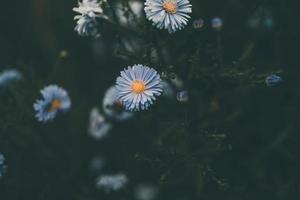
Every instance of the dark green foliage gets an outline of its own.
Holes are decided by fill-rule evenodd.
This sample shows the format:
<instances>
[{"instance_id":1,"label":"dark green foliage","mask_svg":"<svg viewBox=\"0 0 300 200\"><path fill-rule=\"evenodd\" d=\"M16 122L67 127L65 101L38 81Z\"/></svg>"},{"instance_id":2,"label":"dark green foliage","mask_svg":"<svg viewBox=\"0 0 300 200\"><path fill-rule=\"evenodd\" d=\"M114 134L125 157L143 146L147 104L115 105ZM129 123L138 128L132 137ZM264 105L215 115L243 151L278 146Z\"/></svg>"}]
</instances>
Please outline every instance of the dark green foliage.
<instances>
[{"instance_id":1,"label":"dark green foliage","mask_svg":"<svg viewBox=\"0 0 300 200\"><path fill-rule=\"evenodd\" d=\"M122 27L113 15L116 3L121 2L127 7L127 1L115 0L106 10L113 21L99 21L99 29L102 35L99 39L81 38L75 34L72 8L77 5L77 1L46 0L2 1L0 40L0 70L12 65L23 73L24 80L0 88L0 152L6 156L7 174L0 181L0 200L32 199L43 200L88 200L105 199L134 200L134 189L138 184L149 183L158 186L159 192L157 199L170 200L226 199L234 200L271 199L299 199L299 114L300 110L299 59L300 15L298 2L290 0L232 0L228 1L210 0L190 0L193 5L192 19L186 28L171 35L152 26L145 18L131 18L131 22L136 25ZM184 81L184 89L189 91L189 101L185 103L176 102L176 97L169 99L161 96L148 111L136 113L133 119L123 122L114 122L114 126L108 137L96 142L87 135L89 112L95 106L101 109L103 96L107 88L114 84L116 78L124 67L139 63L151 66L164 75L166 81L179 77ZM72 110L47 124L38 123L34 117L33 102L40 97L39 90L49 84L58 84L67 90L72 100ZM98 174L123 172L128 175L129 183L123 190L108 194L94 185ZM274 20L273 27L248 27L249 19L257 16L263 13ZM90 160L99 154L106 159L105 169L95 174L89 170ZM270 88L265 85L265 78L271 74L280 75L284 81L275 87ZM221 17L224 23L223 30L212 30L210 20L215 17ZM193 19L203 18L206 24L200 29L193 29ZM133 17L129 8L125 13L127 18Z\"/></svg>"}]
</instances>

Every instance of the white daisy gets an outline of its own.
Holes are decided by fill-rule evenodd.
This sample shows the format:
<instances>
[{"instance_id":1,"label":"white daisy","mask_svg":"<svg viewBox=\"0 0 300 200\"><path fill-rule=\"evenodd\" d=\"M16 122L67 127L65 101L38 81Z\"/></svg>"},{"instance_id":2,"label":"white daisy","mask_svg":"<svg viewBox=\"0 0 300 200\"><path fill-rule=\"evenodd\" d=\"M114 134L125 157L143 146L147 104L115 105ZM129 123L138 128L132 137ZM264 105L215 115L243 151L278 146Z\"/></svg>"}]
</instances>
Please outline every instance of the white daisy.
<instances>
[{"instance_id":1,"label":"white daisy","mask_svg":"<svg viewBox=\"0 0 300 200\"><path fill-rule=\"evenodd\" d=\"M99 35L97 28L97 23L96 18L102 18L107 19L107 16L103 13L103 9L101 7L102 2L103 1L99 2L96 0L82 0L82 2L78 2L78 7L73 8L73 12L74 11L80 14L74 17L75 20L77 20L77 24L75 28L75 31L81 36L91 36L98 37Z\"/></svg>"},{"instance_id":2,"label":"white daisy","mask_svg":"<svg viewBox=\"0 0 300 200\"><path fill-rule=\"evenodd\" d=\"M188 0L146 0L144 9L146 13L146 17L151 21L152 21L155 26L160 29L166 29L170 32L168 33L173 33L177 30L181 30L186 24L187 26L188 18L190 18L191 17L187 14L192 12L192 6Z\"/></svg>"},{"instance_id":3,"label":"white daisy","mask_svg":"<svg viewBox=\"0 0 300 200\"><path fill-rule=\"evenodd\" d=\"M163 92L161 81L162 82L160 76L157 71L149 67L138 64L128 68L121 72L121 76L118 77L116 81L116 87L119 93L118 98L123 104L126 109L131 111L146 110L153 102L156 98L158 96Z\"/></svg>"},{"instance_id":4,"label":"white daisy","mask_svg":"<svg viewBox=\"0 0 300 200\"><path fill-rule=\"evenodd\" d=\"M53 120L57 114L57 113L61 112L65 112L69 110L71 106L71 101L69 97L67 92L62 88L55 85L50 85L41 90L41 95L42 93L43 99L41 100L37 100L34 104L33 106L35 111L37 112L36 117L39 120L37 121L41 121L45 122L51 120Z\"/></svg>"},{"instance_id":5,"label":"white daisy","mask_svg":"<svg viewBox=\"0 0 300 200\"><path fill-rule=\"evenodd\" d=\"M103 9L101 7L101 2L99 2L96 0L82 0L82 2L78 2L78 7L73 8L73 12L74 11L82 15L86 15L93 18L98 17L99 17L103 16Z\"/></svg>"}]
</instances>

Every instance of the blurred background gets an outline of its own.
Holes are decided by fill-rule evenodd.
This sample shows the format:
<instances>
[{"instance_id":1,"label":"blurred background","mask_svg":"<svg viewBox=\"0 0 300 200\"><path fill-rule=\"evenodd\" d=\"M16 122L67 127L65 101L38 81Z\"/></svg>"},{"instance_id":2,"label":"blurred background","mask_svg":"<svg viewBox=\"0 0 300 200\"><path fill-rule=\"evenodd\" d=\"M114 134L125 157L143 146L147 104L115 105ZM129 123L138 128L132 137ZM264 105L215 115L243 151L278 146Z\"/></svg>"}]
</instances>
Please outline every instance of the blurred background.
<instances>
[{"instance_id":1,"label":"blurred background","mask_svg":"<svg viewBox=\"0 0 300 200\"><path fill-rule=\"evenodd\" d=\"M0 163L0 200L32 199L43 200L94 200L98 199L139 200L170 199L175 200L212 199L250 200L255 199L300 199L299 123L300 99L299 69L300 27L299 2L291 0L190 0L193 10L188 26L184 29L171 35L165 31L157 30L145 17L142 0L120 0L108 1L113 8L119 22L114 25L103 20L99 22L100 38L80 37L74 30L75 25L73 8L79 6L76 0L19 0L2 2L0 38L0 73L8 69L16 69L22 76L21 80L0 86L0 152L6 159ZM106 137L99 139L92 136L89 132L91 110L96 107L105 117L102 102L108 88L113 85L121 70L128 66L138 63L148 65L156 69L171 86L171 95L161 97L149 111L134 113L132 118L122 121L107 118L112 127ZM72 110L48 123L38 123L32 105L40 96L39 90L50 84L57 84L67 90L72 100ZM101 187L101 176L118 174L120 186L117 190ZM264 81L273 73L283 78L281 82L272 87ZM214 26L211 21L217 18L221 24ZM112 10L106 7L105 12L112 16Z\"/></svg>"}]
</instances>

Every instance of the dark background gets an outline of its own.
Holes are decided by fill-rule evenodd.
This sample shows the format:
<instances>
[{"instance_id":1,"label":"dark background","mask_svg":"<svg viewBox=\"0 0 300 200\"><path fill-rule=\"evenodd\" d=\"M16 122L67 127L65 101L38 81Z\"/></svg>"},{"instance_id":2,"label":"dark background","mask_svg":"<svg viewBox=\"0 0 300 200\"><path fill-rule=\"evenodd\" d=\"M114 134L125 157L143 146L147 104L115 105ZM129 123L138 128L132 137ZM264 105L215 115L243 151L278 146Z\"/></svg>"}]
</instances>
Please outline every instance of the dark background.
<instances>
[{"instance_id":1,"label":"dark background","mask_svg":"<svg viewBox=\"0 0 300 200\"><path fill-rule=\"evenodd\" d=\"M98 40L79 37L74 30L75 25L73 7L77 6L77 0L19 0L1 2L0 27L0 71L10 67L20 69L25 79L0 89L0 150L5 156L8 167L6 175L0 181L0 200L32 199L43 200L55 200L134 199L133 192L138 183L151 183L159 189L158 199L186 200L197 199L264 199L300 199L299 122L300 101L299 66L300 9L296 0L191 0L193 7L192 19L185 29L172 35L154 28L143 16L135 30L141 37L122 32L105 22L99 22L99 29L102 35ZM190 100L186 104L161 97L149 111L137 113L130 121L115 123L109 137L97 142L87 135L89 112L95 106L101 108L102 98L107 88L112 85L123 68L137 63L146 64L160 71L181 76L190 95ZM70 112L45 125L36 121L32 107L33 102L40 97L39 90L49 84L58 84L68 91L72 99L72 108ZM98 174L125 172L129 179L128 185L119 192L109 193L95 187L95 180ZM271 27L259 26L251 29L247 23L259 9L267 11L267 17L272 19L274 23ZM128 51L119 44L120 39L129 38L139 43L139 48L133 51L131 56L120 56L119 52ZM106 158L106 165L102 172L90 172L89 167L90 160L98 154ZM272 73L278 73L284 81L276 87L267 87L264 82L265 77ZM165 49L169 55L168 59L162 56L157 60L151 60L148 53L149 48ZM210 26L210 20L217 16L223 18L224 24L222 31L215 31ZM193 29L192 20L198 18L206 20L203 29ZM62 56L62 51L67 52L67 56ZM260 14L263 21L266 17Z\"/></svg>"}]
</instances>

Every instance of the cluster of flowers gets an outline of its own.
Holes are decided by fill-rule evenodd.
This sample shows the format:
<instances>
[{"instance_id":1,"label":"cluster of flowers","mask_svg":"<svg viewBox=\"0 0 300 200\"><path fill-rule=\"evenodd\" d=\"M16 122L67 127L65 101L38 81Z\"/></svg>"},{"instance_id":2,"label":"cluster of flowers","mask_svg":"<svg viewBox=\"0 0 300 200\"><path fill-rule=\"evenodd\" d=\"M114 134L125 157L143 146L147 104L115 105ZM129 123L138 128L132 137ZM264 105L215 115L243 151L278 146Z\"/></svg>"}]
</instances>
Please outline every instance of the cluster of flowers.
<instances>
[{"instance_id":1,"label":"cluster of flowers","mask_svg":"<svg viewBox=\"0 0 300 200\"><path fill-rule=\"evenodd\" d=\"M116 86L109 89L103 102L103 108L107 115L114 118L118 119L130 118L131 114L127 112L118 112L116 108L124 109L130 111L146 110L163 91L161 78L157 71L151 68L138 64L121 71L121 75L116 79ZM33 106L37 113L36 116L39 121L46 122L55 118L56 115L61 112L65 112L69 110L71 106L71 100L66 90L56 85L50 85L41 90L41 93L43 98L36 101ZM104 118L95 110L90 114L93 120L92 127L98 127L99 124L103 125ZM105 124L105 129L109 129L109 124ZM93 131L95 128L91 128Z\"/></svg>"},{"instance_id":2,"label":"cluster of flowers","mask_svg":"<svg viewBox=\"0 0 300 200\"><path fill-rule=\"evenodd\" d=\"M107 118L115 120L125 120L131 118L133 115L132 111L146 110L153 104L156 99L156 97L161 95L163 91L166 96L172 96L174 92L172 87L167 81L162 81L159 74L154 69L138 64L121 71L121 75L117 78L115 86L111 86L106 92L103 101L102 105L105 115L100 113L97 108L92 109L90 116L90 120L89 131L91 135L97 139L104 137L111 128L112 126ZM41 122L46 122L54 119L58 113L68 111L71 106L71 100L66 90L56 85L50 85L42 89L41 92L43 98L36 101L33 106L36 112L36 118ZM282 81L281 77L273 74L268 76L265 81L267 86L271 87L276 85ZM179 102L187 102L189 99L189 95L187 90L182 90L176 93L176 97Z\"/></svg>"},{"instance_id":3,"label":"cluster of flowers","mask_svg":"<svg viewBox=\"0 0 300 200\"><path fill-rule=\"evenodd\" d=\"M90 112L89 132L95 139L100 139L107 135L112 126L112 121L117 120L117 121L129 119L133 116L133 111L147 110L163 92L168 96L173 96L174 91L168 82L162 80L158 72L154 69L144 65L136 64L127 68L120 72L120 76L116 80L116 84L107 89L102 104L103 115L96 107ZM157 28L166 30L170 33L173 33L184 28L187 24L190 17L188 14L192 12L192 6L188 0L146 0L144 9L146 16ZM35 111L37 120L41 122L47 122L52 120L60 113L64 113L70 110L71 106L71 98L66 90L56 85L50 85L45 87L41 91L42 99L38 99L33 105ZM82 0L77 8L72 9L79 14L74 17L77 22L75 29L80 36L100 36L97 27L97 18L108 19L101 6L107 1L105 0L98 2L98 0ZM110 191L120 190L128 181L126 174L118 173L120 174L102 175L97 179L96 186ZM10 82L15 80L19 80L23 77L20 72L16 70L5 70L0 75L0 86L5 85ZM136 195L141 199L147 200L148 197L155 196L156 190L151 187L141 187L137 189ZM267 86L271 87L276 85L282 81L282 78L274 74L266 78L265 82ZM187 102L189 99L188 91L182 90L177 93L176 97L179 102ZM4 175L6 168L4 155L0 154L0 178ZM216 29L221 29L223 25L222 18L214 18L212 21L212 27ZM203 27L204 22L201 18L193 22L194 29ZM96 160L94 166L103 164L102 160Z\"/></svg>"},{"instance_id":4,"label":"cluster of flowers","mask_svg":"<svg viewBox=\"0 0 300 200\"><path fill-rule=\"evenodd\" d=\"M112 121L117 120L126 120L133 116L133 111L147 110L163 92L168 96L173 96L174 91L168 82L162 81L160 76L155 69L140 64L136 64L127 68L120 72L120 76L116 80L116 84L107 90L103 99L102 105L103 115L96 107L90 112L89 132L95 139L100 139L107 135L112 126ZM144 9L146 13L146 17L159 29L165 29L170 33L180 30L187 24L189 17L188 13L192 12L191 6L188 0L146 0ZM66 90L56 85L49 85L42 89L41 92L43 99L37 100L33 105L38 121L46 122L54 119L58 113L67 112L71 107L71 100ZM72 9L80 14L74 17L78 20L75 29L80 36L98 36L97 23L97 18L107 19L108 18L103 12L101 5L107 1L98 2L97 0L84 0L79 3L79 7ZM120 190L128 181L126 174L118 173L120 174L102 175L97 179L96 186L110 191ZM145 187L138 190L137 195L141 198L155 195L155 189ZM176 97L179 102L187 102L189 98L188 91L182 90L177 93ZM266 78L266 85L272 86L281 81L281 78L275 75L272 75ZM219 17L212 20L212 27L218 29L222 27L222 21ZM195 28L203 27L203 21L197 19L193 24ZM93 161L93 166L103 165L103 161L98 159L95 163Z\"/></svg>"},{"instance_id":5,"label":"cluster of flowers","mask_svg":"<svg viewBox=\"0 0 300 200\"><path fill-rule=\"evenodd\" d=\"M103 110L108 117L120 120L128 118L133 114L127 111L134 111L147 110L153 104L157 97L163 92L163 88L168 88L166 84L161 80L160 76L156 70L147 66L139 64L130 66L122 71L116 81L116 85L110 88L107 92L103 102ZM144 8L147 17L154 25L160 29L166 29L169 33L173 33L177 30L181 30L186 25L190 16L187 14L192 12L192 6L188 0L146 0ZM66 90L56 85L49 85L42 89L41 92L43 98L36 101L33 106L36 112L36 118L41 122L46 122L54 119L58 113L67 112L71 106L71 100ZM96 27L97 23L97 18L108 18L103 12L102 5L108 2L105 0L83 0L73 10L80 14L75 16L75 19L78 20L75 29L82 36L92 35L96 36L98 32ZM108 129L109 130L111 126L103 115L102 116L96 108L91 112L90 131L94 136L101 138ZM4 85L13 80L20 80L23 76L16 70L7 70L0 74L0 85ZM274 74L266 78L267 86L273 86L282 81L282 79ZM188 100L188 91L182 91L177 94L178 101L184 102ZM212 23L215 27L220 27L222 22L219 18L215 18ZM197 26L201 24L198 20L196 23Z\"/></svg>"},{"instance_id":6,"label":"cluster of flowers","mask_svg":"<svg viewBox=\"0 0 300 200\"><path fill-rule=\"evenodd\" d=\"M153 22L153 25L160 29L166 29L169 33L173 33L184 28L187 24L190 17L188 14L192 12L192 6L188 0L146 0L144 10L149 21ZM106 1L97 2L97 0L82 0L77 7L73 9L76 12L80 14L80 15L75 16L74 20L78 20L75 29L79 35L84 36L93 36L98 35L97 28L96 29L97 22L97 18L108 19L107 15L104 14L101 5L108 2Z\"/></svg>"}]
</instances>

